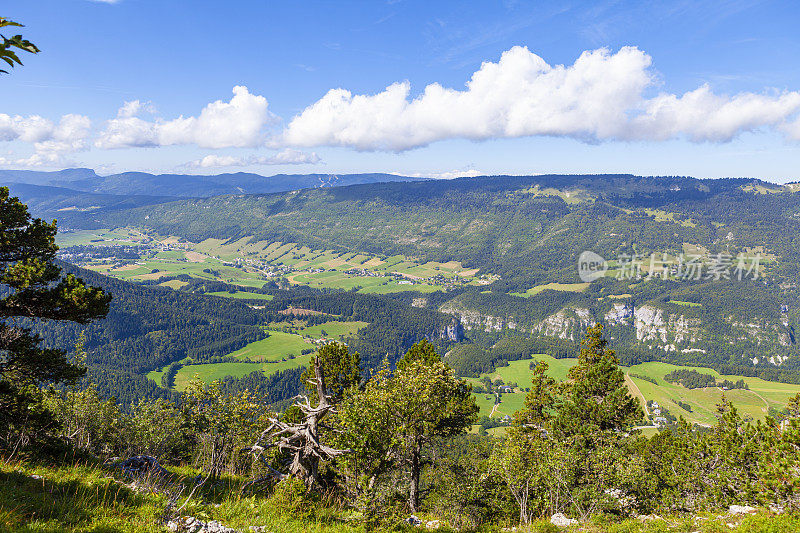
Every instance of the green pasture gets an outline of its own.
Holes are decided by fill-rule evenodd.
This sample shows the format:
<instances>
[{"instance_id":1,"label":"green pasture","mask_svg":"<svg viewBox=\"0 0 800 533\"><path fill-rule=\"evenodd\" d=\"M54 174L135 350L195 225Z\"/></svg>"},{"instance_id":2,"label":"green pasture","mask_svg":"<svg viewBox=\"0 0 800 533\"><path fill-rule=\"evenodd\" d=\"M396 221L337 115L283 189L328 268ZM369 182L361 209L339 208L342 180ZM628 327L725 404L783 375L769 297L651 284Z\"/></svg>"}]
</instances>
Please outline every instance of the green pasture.
<instances>
[{"instance_id":1,"label":"green pasture","mask_svg":"<svg viewBox=\"0 0 800 533\"><path fill-rule=\"evenodd\" d=\"M730 400L743 416L748 416L755 420L764 420L770 408L783 409L789 398L800 392L800 385L789 384L767 381L759 378L720 374L710 368L681 366L657 362L647 362L624 369L627 375L626 380L631 393L646 402L652 400L667 408L674 416L682 416L692 423L711 425L715 423L716 405L721 402L723 395ZM750 390L738 389L724 391L716 387L697 389L688 389L680 385L667 382L663 379L666 374L678 368L691 369L713 375L719 380L726 379L734 382L744 378ZM488 375L493 380L499 377L506 383L517 383L520 388L530 387L532 373L529 367L532 358L510 362L507 366L496 368L494 372L482 374L481 378ZM557 359L541 354L535 354L532 359L546 361L549 366L548 375L558 380L565 380L570 367L578 361L574 358ZM510 415L514 408L522 405L525 392L503 394L503 403L497 412ZM490 414L494 400L485 398L486 394L476 394L476 399L482 414ZM686 411L677 405L678 401L690 404L692 412ZM657 384L630 375L631 373L655 379ZM472 384L479 384L480 378L466 378Z\"/></svg>"},{"instance_id":2,"label":"green pasture","mask_svg":"<svg viewBox=\"0 0 800 533\"><path fill-rule=\"evenodd\" d=\"M321 338L324 336L328 338L337 338L341 336L351 336L356 334L358 330L370 324L368 322L358 321L332 321L321 324L304 328L300 330L300 334L316 338ZM324 330L325 335L321 334Z\"/></svg>"},{"instance_id":3,"label":"green pasture","mask_svg":"<svg viewBox=\"0 0 800 533\"><path fill-rule=\"evenodd\" d=\"M269 337L265 339L253 342L236 351L227 355L242 359L249 358L256 361L277 361L292 356L300 356L303 350L316 347L314 345L304 340L302 336L295 334L278 331L268 331Z\"/></svg>"},{"instance_id":4,"label":"green pasture","mask_svg":"<svg viewBox=\"0 0 800 533\"><path fill-rule=\"evenodd\" d=\"M236 299L245 299L268 300L272 300L274 295L238 291L231 293L227 291L219 291L213 292L204 293L210 295Z\"/></svg>"},{"instance_id":5,"label":"green pasture","mask_svg":"<svg viewBox=\"0 0 800 533\"><path fill-rule=\"evenodd\" d=\"M715 424L716 405L721 401L723 395L733 403L743 416L747 415L756 420L765 418L771 406L779 410L784 407L790 397L800 392L800 385L789 384L767 381L759 378L723 375L709 368L680 366L657 362L647 362L631 367L627 372L652 378L657 381L657 385L642 379L630 377L646 400L653 400L664 406L675 416L683 415L689 421L704 424ZM716 387L697 389L688 389L680 385L666 382L663 378L667 373L679 368L692 369L715 376L718 380L725 379L735 382L742 378L749 386L749 390L736 389L724 391ZM687 403L692 407L692 413L685 411L676 404L677 400Z\"/></svg>"},{"instance_id":6,"label":"green pasture","mask_svg":"<svg viewBox=\"0 0 800 533\"><path fill-rule=\"evenodd\" d=\"M544 290L551 290L575 292L583 292L589 287L589 283L571 283L567 284L557 283L554 282L533 287L527 290L523 293L509 293L515 296L527 298L538 294Z\"/></svg>"},{"instance_id":7,"label":"green pasture","mask_svg":"<svg viewBox=\"0 0 800 533\"><path fill-rule=\"evenodd\" d=\"M243 362L239 363L234 362L188 365L181 368L175 376L175 389L179 391L183 390L191 379L197 376L203 381L207 383L225 378L226 376L241 377L255 371L262 370L267 376L277 372L308 365L312 354L307 355L281 361L252 363Z\"/></svg>"}]
</instances>

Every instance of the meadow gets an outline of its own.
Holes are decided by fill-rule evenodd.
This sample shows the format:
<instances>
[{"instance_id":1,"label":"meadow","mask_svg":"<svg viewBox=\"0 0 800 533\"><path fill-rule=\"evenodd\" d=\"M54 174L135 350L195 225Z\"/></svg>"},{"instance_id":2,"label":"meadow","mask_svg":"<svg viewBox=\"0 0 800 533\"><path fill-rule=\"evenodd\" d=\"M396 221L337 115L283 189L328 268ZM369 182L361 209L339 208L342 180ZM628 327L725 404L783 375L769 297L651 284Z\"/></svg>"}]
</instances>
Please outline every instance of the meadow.
<instances>
[{"instance_id":1,"label":"meadow","mask_svg":"<svg viewBox=\"0 0 800 533\"><path fill-rule=\"evenodd\" d=\"M138 245L145 251L139 261L126 261L123 266L107 262L96 261L81 265L98 272L131 281L152 280L186 274L195 278L222 281L233 285L259 287L277 275L285 275L290 283L314 287L348 290L357 289L361 292L383 294L407 291L430 292L442 290L447 284L474 283L479 269L466 269L457 261L420 263L408 257L397 255L388 257L331 250L317 250L295 243L253 241L247 237L232 241L210 238L198 243L182 241L175 237L166 237L146 234L134 228L118 228L101 230L80 230L59 235L58 243L62 248L76 245L99 246ZM220 296L246 299L246 295L215 293ZM168 280L164 285L176 288L183 286Z\"/></svg>"},{"instance_id":2,"label":"meadow","mask_svg":"<svg viewBox=\"0 0 800 533\"><path fill-rule=\"evenodd\" d=\"M526 298L537 295L544 290L551 290L575 292L583 292L589 287L589 283L547 283L549 284L538 285L529 289L522 293L518 292L510 293L511 295Z\"/></svg>"},{"instance_id":3,"label":"meadow","mask_svg":"<svg viewBox=\"0 0 800 533\"><path fill-rule=\"evenodd\" d=\"M626 382L632 394L641 399L643 405L651 400L666 408L676 417L682 416L689 422L704 425L713 425L716 421L716 405L721 402L723 395L734 404L743 416L748 416L755 420L763 420L772 409L780 410L785 407L789 398L800 392L800 385L789 384L767 381L759 378L728 375L722 375L708 368L675 365L657 362L647 362L623 369L626 374ZM716 387L689 389L677 384L665 381L663 376L676 369L688 369L715 376L719 380L737 381L742 378L748 386L749 390L740 389L726 390ZM532 375L530 366L532 358L510 362L507 366L496 368L494 372L483 374L478 378L466 378L472 384L478 384L484 376L493 380L500 378L505 383L515 383L521 388L529 388ZM569 369L578 361L574 358L556 359L544 354L534 354L533 360L546 361L549 366L548 375L559 381L565 380ZM523 404L525 392L503 393L501 405L495 410L495 417L501 418L506 414L511 414ZM494 395L476 394L481 416L491 414L494 402ZM678 400L691 406L692 412L687 411L678 405ZM633 375L654 379L656 384Z\"/></svg>"},{"instance_id":4,"label":"meadow","mask_svg":"<svg viewBox=\"0 0 800 533\"><path fill-rule=\"evenodd\" d=\"M299 356L303 350L314 348L314 345L308 342L300 335L278 331L268 330L269 337L265 339L253 342L236 351L227 355L243 360L264 361L276 361L291 356Z\"/></svg>"},{"instance_id":5,"label":"meadow","mask_svg":"<svg viewBox=\"0 0 800 533\"><path fill-rule=\"evenodd\" d=\"M360 328L366 327L369 323L361 321L332 321L304 328L300 329L300 334L315 338L335 338L351 336L356 334Z\"/></svg>"},{"instance_id":6,"label":"meadow","mask_svg":"<svg viewBox=\"0 0 800 533\"><path fill-rule=\"evenodd\" d=\"M30 462L0 460L0 531L64 533L79 531L133 533L168 532L159 519L167 504L168 495L157 491L137 490L120 471L93 460L56 465ZM357 533L367 531L358 512L328 502L318 503L306 509L308 516L301 517L267 495L242 496L239 489L249 479L225 474L213 488L199 490L183 509L182 514L206 521L214 520L243 532L257 526L259 530L292 533ZM631 518L611 522L603 517L580 523L580 530L589 533L614 532L685 532L712 533L727 531L743 533L783 532L798 531L800 520L792 514L777 515L761 512L755 516L733 517L709 514L693 520L693 516L668 516L647 522ZM200 471L187 466L171 466L167 469L176 475L178 482L196 477ZM546 518L516 530L534 532L559 532ZM483 525L479 531L490 533L510 530L507 523ZM419 531L401 523L388 527L377 526L374 531ZM424 521L439 518L427 513L417 513ZM504 428L492 428L491 433ZM442 531L453 531L445 526Z\"/></svg>"},{"instance_id":7,"label":"meadow","mask_svg":"<svg viewBox=\"0 0 800 533\"><path fill-rule=\"evenodd\" d=\"M243 362L239 363L233 362L187 365L181 368L175 376L175 390L182 391L191 379L197 377L207 383L230 376L235 377L241 377L260 369L266 375L270 375L276 372L308 365L313 354L307 354L295 357L272 361L250 362Z\"/></svg>"}]
</instances>

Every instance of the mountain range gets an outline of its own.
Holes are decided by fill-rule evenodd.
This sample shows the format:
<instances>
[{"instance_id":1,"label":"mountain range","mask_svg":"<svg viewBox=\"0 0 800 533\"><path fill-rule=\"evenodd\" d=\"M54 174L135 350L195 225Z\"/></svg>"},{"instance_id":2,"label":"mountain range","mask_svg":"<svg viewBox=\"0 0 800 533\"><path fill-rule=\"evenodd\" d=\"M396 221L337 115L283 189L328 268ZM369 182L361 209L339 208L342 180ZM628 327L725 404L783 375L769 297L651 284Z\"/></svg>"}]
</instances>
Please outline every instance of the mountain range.
<instances>
[{"instance_id":1,"label":"mountain range","mask_svg":"<svg viewBox=\"0 0 800 533\"><path fill-rule=\"evenodd\" d=\"M689 177L614 175L483 176L448 180L417 180L392 176L405 182L360 183L355 185L294 189L298 181L312 182L317 176L259 178L287 190L281 192L239 193L177 199L170 195L149 197L53 187L43 182L90 188L85 184L97 179L72 169L63 174L27 176L39 185L12 184L12 194L19 194L36 215L56 215L62 228L83 229L131 227L196 243L213 238L224 242L293 243L312 249L371 254L379 258L400 255L422 262L458 262L489 276L487 283L427 294L401 293L392 297L458 318L472 349L462 343L452 350L453 366L466 375L491 367L506 355L493 354L491 347L501 338L529 339L547 353L573 353L584 328L595 322L605 323L624 362L653 360L710 366L732 373L800 381L800 349L795 333L800 325L800 185L778 185L754 179L703 180ZM587 250L607 259L608 274L586 284L579 276L577 260ZM759 272L737 279L732 265L713 276L713 263L724 257L730 262L743 255L759 258ZM697 256L705 269L699 278L675 279L674 270L686 256ZM123 174L105 180L103 187L164 193L165 189L134 188L140 174ZM655 257L670 259L670 276L654 276L646 264ZM625 276L621 258L639 256L645 267L637 276ZM216 177L185 177L209 182L244 183ZM341 177L353 180L381 180L381 174Z\"/></svg>"}]
</instances>

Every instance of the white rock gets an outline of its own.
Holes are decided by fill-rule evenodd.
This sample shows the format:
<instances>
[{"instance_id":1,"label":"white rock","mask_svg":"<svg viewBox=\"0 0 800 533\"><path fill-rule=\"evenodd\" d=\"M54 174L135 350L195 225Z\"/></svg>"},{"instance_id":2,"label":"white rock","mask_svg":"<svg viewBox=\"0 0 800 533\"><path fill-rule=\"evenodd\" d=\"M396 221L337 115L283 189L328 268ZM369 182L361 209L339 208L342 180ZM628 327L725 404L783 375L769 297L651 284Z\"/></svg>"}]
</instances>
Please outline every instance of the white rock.
<instances>
[{"instance_id":1,"label":"white rock","mask_svg":"<svg viewBox=\"0 0 800 533\"><path fill-rule=\"evenodd\" d=\"M757 509L753 507L745 505L746 506L734 505L729 506L729 514L733 515L752 514L756 513Z\"/></svg>"},{"instance_id":2,"label":"white rock","mask_svg":"<svg viewBox=\"0 0 800 533\"><path fill-rule=\"evenodd\" d=\"M578 523L578 521L574 519L567 518L563 513L557 513L551 516L550 522L557 527L567 527Z\"/></svg>"},{"instance_id":3,"label":"white rock","mask_svg":"<svg viewBox=\"0 0 800 533\"><path fill-rule=\"evenodd\" d=\"M439 520L431 520L426 523L426 528L429 529L438 529L442 526L441 525Z\"/></svg>"}]
</instances>

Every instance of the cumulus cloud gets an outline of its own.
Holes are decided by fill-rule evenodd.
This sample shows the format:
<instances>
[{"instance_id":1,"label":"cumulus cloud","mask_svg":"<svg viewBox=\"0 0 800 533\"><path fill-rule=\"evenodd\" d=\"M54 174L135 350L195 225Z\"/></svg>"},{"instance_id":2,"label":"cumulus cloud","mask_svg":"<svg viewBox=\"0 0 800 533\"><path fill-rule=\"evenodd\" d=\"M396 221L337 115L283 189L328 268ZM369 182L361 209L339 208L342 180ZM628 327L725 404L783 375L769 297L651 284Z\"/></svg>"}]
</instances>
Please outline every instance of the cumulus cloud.
<instances>
[{"instance_id":1,"label":"cumulus cloud","mask_svg":"<svg viewBox=\"0 0 800 533\"><path fill-rule=\"evenodd\" d=\"M127 118L134 117L142 113L154 114L156 110L154 106L151 102L142 102L138 100L127 101L119 108L117 116L120 118Z\"/></svg>"},{"instance_id":2,"label":"cumulus cloud","mask_svg":"<svg viewBox=\"0 0 800 533\"><path fill-rule=\"evenodd\" d=\"M208 168L231 167L240 167L262 165L282 165L315 164L321 161L320 157L314 152L307 153L292 149L287 148L271 156L258 156L240 157L225 155L219 155L213 154L207 155L202 158L185 164L184 166L190 168Z\"/></svg>"},{"instance_id":3,"label":"cumulus cloud","mask_svg":"<svg viewBox=\"0 0 800 533\"><path fill-rule=\"evenodd\" d=\"M551 65L525 47L517 46L503 53L498 62L485 62L471 77L464 90L446 88L436 83L427 86L419 96L411 98L411 84L407 81L395 83L375 95L359 95L343 89L333 89L292 119L282 135L282 141L291 146L341 146L364 150L403 151L446 139L459 138L476 140L533 136L566 136L589 142L608 140L662 140L674 138L716 142L726 141L743 132L768 127L786 128L794 133L800 126L787 126L787 122L800 110L800 92L724 95L715 94L706 85L682 95L664 94L646 97L656 83L650 56L635 47L624 47L614 54L605 49L584 52L572 65Z\"/></svg>"},{"instance_id":4,"label":"cumulus cloud","mask_svg":"<svg viewBox=\"0 0 800 533\"><path fill-rule=\"evenodd\" d=\"M86 149L86 141L90 134L91 122L89 118L85 116L73 114L64 115L57 124L38 115L23 117L18 115L12 116L0 113L0 141L19 141L31 143L35 152L27 158L2 158L0 164L13 164L19 166L33 167L38 166L56 166L66 162L64 155Z\"/></svg>"},{"instance_id":5,"label":"cumulus cloud","mask_svg":"<svg viewBox=\"0 0 800 533\"><path fill-rule=\"evenodd\" d=\"M275 122L276 118L268 109L268 102L263 96L252 95L245 86L237 86L232 89L234 95L229 102L217 101L208 104L197 116L185 117L181 116L171 120L148 121L135 116L143 110L145 105L137 101L125 103L118 113L118 117L109 121L95 142L95 146L102 149L193 144L206 148L253 147L265 143L264 127Z\"/></svg>"}]
</instances>

